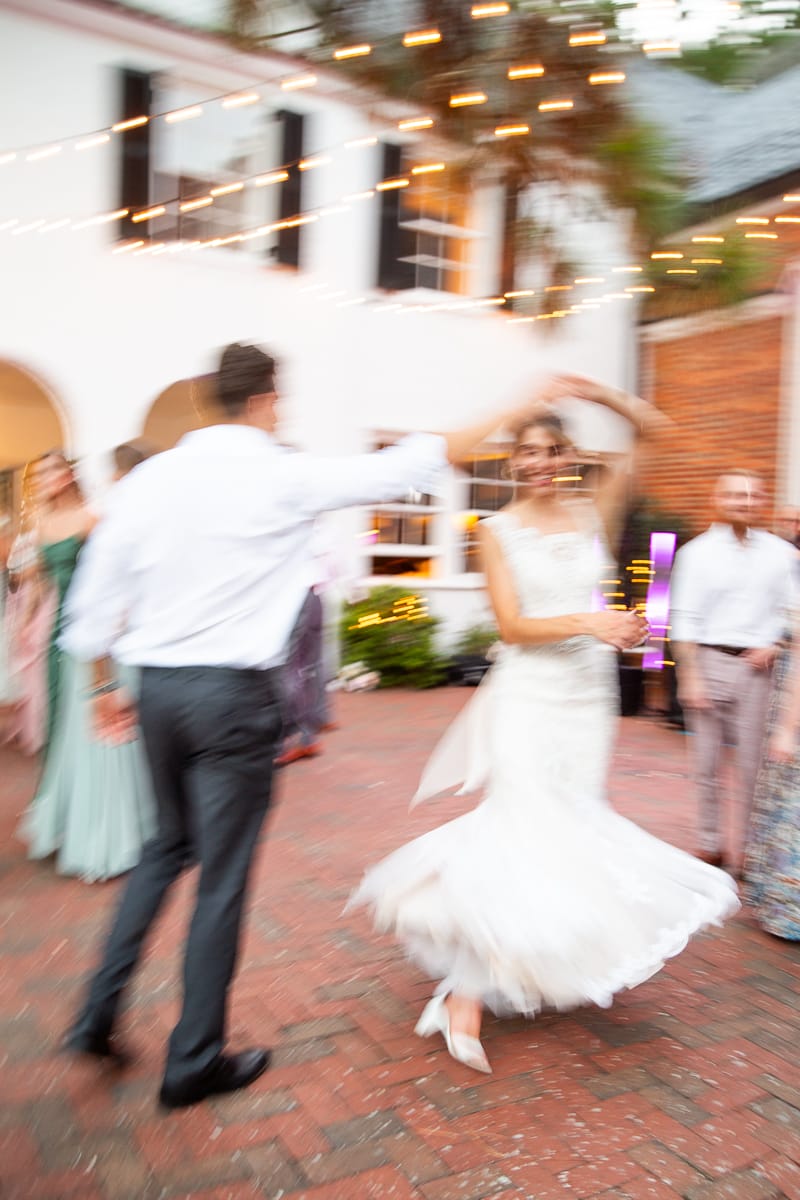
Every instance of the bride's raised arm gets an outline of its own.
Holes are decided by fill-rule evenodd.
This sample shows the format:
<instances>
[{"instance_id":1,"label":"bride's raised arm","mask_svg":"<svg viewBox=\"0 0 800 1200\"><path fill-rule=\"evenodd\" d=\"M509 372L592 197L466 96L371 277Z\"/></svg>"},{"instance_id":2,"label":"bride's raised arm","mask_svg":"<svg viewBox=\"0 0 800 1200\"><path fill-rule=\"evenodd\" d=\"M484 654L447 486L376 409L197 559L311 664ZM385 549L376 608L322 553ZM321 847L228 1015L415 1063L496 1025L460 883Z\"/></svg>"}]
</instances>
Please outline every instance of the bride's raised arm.
<instances>
[{"instance_id":1,"label":"bride's raised arm","mask_svg":"<svg viewBox=\"0 0 800 1200\"><path fill-rule=\"evenodd\" d=\"M611 546L615 547L619 538L635 474L637 446L641 441L659 436L674 424L653 405L640 397L580 376L561 376L570 383L572 395L607 408L624 418L632 427L634 434L634 446L628 452L610 457L605 462L606 470L598 486L595 496L595 503Z\"/></svg>"}]
</instances>

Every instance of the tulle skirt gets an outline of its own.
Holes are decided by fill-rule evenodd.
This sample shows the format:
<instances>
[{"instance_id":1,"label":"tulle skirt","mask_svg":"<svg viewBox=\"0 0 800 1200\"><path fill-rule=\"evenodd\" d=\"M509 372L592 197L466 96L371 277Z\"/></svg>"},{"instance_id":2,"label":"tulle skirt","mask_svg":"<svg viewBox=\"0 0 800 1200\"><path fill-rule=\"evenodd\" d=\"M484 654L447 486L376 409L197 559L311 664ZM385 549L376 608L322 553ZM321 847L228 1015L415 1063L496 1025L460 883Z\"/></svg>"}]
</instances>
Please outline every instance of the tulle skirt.
<instances>
[{"instance_id":1,"label":"tulle skirt","mask_svg":"<svg viewBox=\"0 0 800 1200\"><path fill-rule=\"evenodd\" d=\"M485 798L476 808L405 845L368 871L350 903L370 906L378 929L396 934L413 960L430 976L441 981L436 989L477 998L496 1012L533 1014L544 1008L568 1009L589 1002L608 1007L615 993L648 979L702 927L719 923L739 909L735 885L728 875L653 837L611 809L605 797L605 773L616 717L607 664L594 671L588 659L574 689L554 676L544 688L540 664L513 663L490 677L441 744L452 758L459 727L471 735L462 750L469 759L486 759L488 780ZM446 778L435 755L425 777ZM486 745L476 748L473 738L483 729ZM462 764L461 779L475 768Z\"/></svg>"}]
</instances>

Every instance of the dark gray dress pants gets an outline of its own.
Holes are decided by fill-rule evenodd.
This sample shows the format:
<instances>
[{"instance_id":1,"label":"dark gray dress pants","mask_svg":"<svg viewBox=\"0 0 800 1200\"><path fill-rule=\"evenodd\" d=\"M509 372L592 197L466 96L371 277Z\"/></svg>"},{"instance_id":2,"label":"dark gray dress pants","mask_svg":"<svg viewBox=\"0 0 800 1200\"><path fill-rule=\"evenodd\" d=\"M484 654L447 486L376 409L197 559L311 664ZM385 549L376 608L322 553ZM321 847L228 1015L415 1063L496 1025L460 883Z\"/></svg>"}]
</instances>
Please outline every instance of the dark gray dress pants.
<instances>
[{"instance_id":1,"label":"dark gray dress pants","mask_svg":"<svg viewBox=\"0 0 800 1200\"><path fill-rule=\"evenodd\" d=\"M105 948L102 964L92 980L86 1005L74 1029L97 1034L111 1033L124 989L142 952L144 941L172 884L187 866L200 865L195 905L185 945L182 1012L169 1043L164 1079L176 1084L200 1075L213 1064L225 1044L227 997L236 964L242 913L252 856L270 799L272 764L281 731L279 672L205 668L143 668L141 681L140 722L157 800L158 834L144 847L141 859L128 881Z\"/></svg>"}]
</instances>

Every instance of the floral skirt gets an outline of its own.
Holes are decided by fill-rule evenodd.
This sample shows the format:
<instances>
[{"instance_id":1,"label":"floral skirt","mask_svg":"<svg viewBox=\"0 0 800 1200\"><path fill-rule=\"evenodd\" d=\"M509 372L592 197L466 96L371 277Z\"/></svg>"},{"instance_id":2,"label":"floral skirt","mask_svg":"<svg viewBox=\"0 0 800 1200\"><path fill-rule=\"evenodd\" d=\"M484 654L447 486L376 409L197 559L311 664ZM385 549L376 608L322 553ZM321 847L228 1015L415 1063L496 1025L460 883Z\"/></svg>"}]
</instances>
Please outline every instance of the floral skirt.
<instances>
[{"instance_id":1,"label":"floral skirt","mask_svg":"<svg viewBox=\"0 0 800 1200\"><path fill-rule=\"evenodd\" d=\"M790 764L778 764L765 759L757 788L748 840L745 867L745 894L760 925L768 932L782 938L800 941L800 752ZM789 654L785 652L778 664L775 689L769 716L769 732L773 729L779 714L789 666Z\"/></svg>"}]
</instances>

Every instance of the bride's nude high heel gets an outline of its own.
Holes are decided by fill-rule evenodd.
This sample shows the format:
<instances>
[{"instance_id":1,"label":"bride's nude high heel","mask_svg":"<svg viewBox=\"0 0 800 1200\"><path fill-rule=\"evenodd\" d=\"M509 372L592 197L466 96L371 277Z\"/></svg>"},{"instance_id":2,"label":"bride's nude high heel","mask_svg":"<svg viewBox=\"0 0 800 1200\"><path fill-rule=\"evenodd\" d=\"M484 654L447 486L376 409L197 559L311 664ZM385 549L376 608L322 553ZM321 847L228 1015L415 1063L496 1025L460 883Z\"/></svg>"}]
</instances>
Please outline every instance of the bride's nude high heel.
<instances>
[{"instance_id":1,"label":"bride's nude high heel","mask_svg":"<svg viewBox=\"0 0 800 1200\"><path fill-rule=\"evenodd\" d=\"M415 1028L415 1033L421 1037L428 1037L440 1032L443 1035L449 1054L457 1061L475 1070L485 1073L493 1072L479 1039L465 1034L451 1031L450 1016L445 996L437 995L430 1000L423 1011Z\"/></svg>"}]
</instances>

